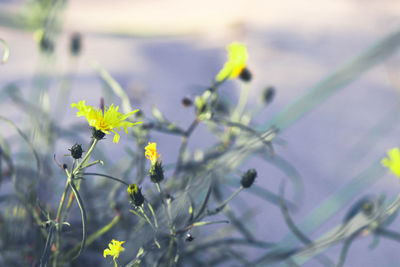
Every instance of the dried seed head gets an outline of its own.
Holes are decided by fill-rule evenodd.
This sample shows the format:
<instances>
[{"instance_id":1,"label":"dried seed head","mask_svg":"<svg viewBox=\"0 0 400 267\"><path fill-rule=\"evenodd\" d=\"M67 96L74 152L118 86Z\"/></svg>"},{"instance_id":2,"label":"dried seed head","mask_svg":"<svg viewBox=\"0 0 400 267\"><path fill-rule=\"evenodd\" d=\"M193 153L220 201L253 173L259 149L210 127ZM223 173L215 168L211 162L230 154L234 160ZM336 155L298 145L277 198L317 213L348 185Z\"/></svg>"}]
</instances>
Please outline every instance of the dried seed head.
<instances>
[{"instance_id":1,"label":"dried seed head","mask_svg":"<svg viewBox=\"0 0 400 267\"><path fill-rule=\"evenodd\" d=\"M80 159L82 156L83 150L81 145L77 144L73 145L69 151L71 152L71 156L75 159Z\"/></svg>"}]
</instances>

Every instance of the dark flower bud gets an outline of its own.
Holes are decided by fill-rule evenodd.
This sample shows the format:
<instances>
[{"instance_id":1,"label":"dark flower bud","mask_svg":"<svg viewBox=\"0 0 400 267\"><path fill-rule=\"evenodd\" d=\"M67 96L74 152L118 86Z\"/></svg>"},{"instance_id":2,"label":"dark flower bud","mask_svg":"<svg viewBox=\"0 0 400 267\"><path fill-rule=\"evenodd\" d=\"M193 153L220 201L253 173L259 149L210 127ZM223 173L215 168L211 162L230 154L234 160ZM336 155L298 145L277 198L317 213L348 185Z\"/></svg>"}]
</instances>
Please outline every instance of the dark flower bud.
<instances>
[{"instance_id":1,"label":"dark flower bud","mask_svg":"<svg viewBox=\"0 0 400 267\"><path fill-rule=\"evenodd\" d=\"M70 51L72 55L77 56L79 55L82 49L82 39L81 34L78 33L74 33L71 37L70 46Z\"/></svg>"},{"instance_id":2,"label":"dark flower bud","mask_svg":"<svg viewBox=\"0 0 400 267\"><path fill-rule=\"evenodd\" d=\"M128 187L127 191L131 200L131 203L135 205L136 206L140 206L142 205L144 201L144 197L141 192L141 188L138 187L137 184L130 184Z\"/></svg>"},{"instance_id":3,"label":"dark flower bud","mask_svg":"<svg viewBox=\"0 0 400 267\"><path fill-rule=\"evenodd\" d=\"M252 75L250 71L246 68L244 68L241 72L239 76L239 78L243 81L248 82L252 79Z\"/></svg>"},{"instance_id":4,"label":"dark flower bud","mask_svg":"<svg viewBox=\"0 0 400 267\"><path fill-rule=\"evenodd\" d=\"M262 95L262 100L263 98L264 103L269 104L273 99L275 95L275 88L272 86L268 86L270 87L265 88Z\"/></svg>"},{"instance_id":5,"label":"dark flower bud","mask_svg":"<svg viewBox=\"0 0 400 267\"><path fill-rule=\"evenodd\" d=\"M80 159L82 156L83 150L81 146L82 145L77 144L73 145L71 149L68 150L71 152L71 156L75 159Z\"/></svg>"},{"instance_id":6,"label":"dark flower bud","mask_svg":"<svg viewBox=\"0 0 400 267\"><path fill-rule=\"evenodd\" d=\"M245 188L249 188L254 182L255 179L257 175L257 171L254 169L249 169L242 177L241 181L241 185Z\"/></svg>"},{"instance_id":7,"label":"dark flower bud","mask_svg":"<svg viewBox=\"0 0 400 267\"><path fill-rule=\"evenodd\" d=\"M53 41L46 36L44 35L40 40L39 44L41 51L48 53L52 53L54 50L54 45Z\"/></svg>"},{"instance_id":8,"label":"dark flower bud","mask_svg":"<svg viewBox=\"0 0 400 267\"><path fill-rule=\"evenodd\" d=\"M190 242L194 240L194 237L189 233L187 233L186 236L185 240L186 242Z\"/></svg>"},{"instance_id":9,"label":"dark flower bud","mask_svg":"<svg viewBox=\"0 0 400 267\"><path fill-rule=\"evenodd\" d=\"M100 130L98 130L94 127L92 127L92 137L97 140L100 140L104 138L105 134L105 133Z\"/></svg>"},{"instance_id":10,"label":"dark flower bud","mask_svg":"<svg viewBox=\"0 0 400 267\"><path fill-rule=\"evenodd\" d=\"M62 165L63 169L67 169L68 168L67 164L63 163L65 164Z\"/></svg>"},{"instance_id":11,"label":"dark flower bud","mask_svg":"<svg viewBox=\"0 0 400 267\"><path fill-rule=\"evenodd\" d=\"M188 107L192 105L193 104L192 100L188 97L184 97L182 100L182 104L184 107Z\"/></svg>"},{"instance_id":12,"label":"dark flower bud","mask_svg":"<svg viewBox=\"0 0 400 267\"><path fill-rule=\"evenodd\" d=\"M164 173L161 161L157 160L154 164L152 164L149 172L150 178L153 183L160 183L164 178Z\"/></svg>"}]
</instances>

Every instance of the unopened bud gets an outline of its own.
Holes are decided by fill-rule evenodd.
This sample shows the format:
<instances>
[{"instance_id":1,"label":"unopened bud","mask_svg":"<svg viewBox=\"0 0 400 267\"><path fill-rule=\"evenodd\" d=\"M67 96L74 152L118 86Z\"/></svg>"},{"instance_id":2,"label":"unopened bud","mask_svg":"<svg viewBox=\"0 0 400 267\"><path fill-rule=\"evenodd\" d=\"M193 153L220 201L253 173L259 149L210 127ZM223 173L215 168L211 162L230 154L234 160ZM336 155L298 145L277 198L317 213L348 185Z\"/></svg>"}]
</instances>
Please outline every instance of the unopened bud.
<instances>
[{"instance_id":1,"label":"unopened bud","mask_svg":"<svg viewBox=\"0 0 400 267\"><path fill-rule=\"evenodd\" d=\"M184 97L182 100L182 104L184 107L188 107L192 105L193 104L192 100L188 97Z\"/></svg>"},{"instance_id":2,"label":"unopened bud","mask_svg":"<svg viewBox=\"0 0 400 267\"><path fill-rule=\"evenodd\" d=\"M82 49L82 39L81 34L78 33L74 33L71 37L70 46L70 51L72 55L77 56L79 55Z\"/></svg>"},{"instance_id":3,"label":"unopened bud","mask_svg":"<svg viewBox=\"0 0 400 267\"><path fill-rule=\"evenodd\" d=\"M160 183L164 178L164 173L161 161L159 160L158 160L153 164L152 164L149 172L150 178L153 183Z\"/></svg>"},{"instance_id":4,"label":"unopened bud","mask_svg":"<svg viewBox=\"0 0 400 267\"><path fill-rule=\"evenodd\" d=\"M83 150L81 146L82 145L77 144L73 145L69 151L71 152L71 156L75 159L80 159L82 156Z\"/></svg>"},{"instance_id":5,"label":"unopened bud","mask_svg":"<svg viewBox=\"0 0 400 267\"><path fill-rule=\"evenodd\" d=\"M242 177L241 181L241 185L245 188L249 188L254 182L255 179L257 175L257 171L254 169L249 169Z\"/></svg>"},{"instance_id":6,"label":"unopened bud","mask_svg":"<svg viewBox=\"0 0 400 267\"><path fill-rule=\"evenodd\" d=\"M272 86L268 86L270 87L265 88L262 94L262 98L265 103L268 104L274 99L275 93L275 88Z\"/></svg>"},{"instance_id":7,"label":"unopened bud","mask_svg":"<svg viewBox=\"0 0 400 267\"><path fill-rule=\"evenodd\" d=\"M250 71L249 72L248 68L244 68L241 72L239 76L239 78L243 81L248 82L252 79L252 75Z\"/></svg>"},{"instance_id":8,"label":"unopened bud","mask_svg":"<svg viewBox=\"0 0 400 267\"><path fill-rule=\"evenodd\" d=\"M131 200L131 204L132 203L136 206L140 206L142 205L144 201L144 197L141 192L141 188L138 187L137 184L130 184L128 187L127 191Z\"/></svg>"}]
</instances>

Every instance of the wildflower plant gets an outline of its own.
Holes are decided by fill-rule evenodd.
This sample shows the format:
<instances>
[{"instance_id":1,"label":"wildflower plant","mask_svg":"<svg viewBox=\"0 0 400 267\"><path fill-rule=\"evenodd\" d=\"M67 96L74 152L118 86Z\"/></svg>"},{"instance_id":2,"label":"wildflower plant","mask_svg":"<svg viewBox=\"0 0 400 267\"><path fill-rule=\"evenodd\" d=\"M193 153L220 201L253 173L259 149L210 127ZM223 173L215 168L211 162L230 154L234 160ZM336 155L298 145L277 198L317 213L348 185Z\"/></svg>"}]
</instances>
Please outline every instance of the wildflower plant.
<instances>
[{"instance_id":1,"label":"wildflower plant","mask_svg":"<svg viewBox=\"0 0 400 267\"><path fill-rule=\"evenodd\" d=\"M130 98L108 72L98 66L99 75L121 102L121 108L105 99L101 99L99 107L90 106L83 100L70 105L79 117L85 117L92 132L83 126L64 130L50 115L45 128L36 126L32 134L46 140L33 141L11 121L0 115L0 119L14 129L23 140L35 163L35 175L21 175L25 170L15 163L6 142L0 137L1 158L8 169L1 174L10 178L19 204L0 214L0 232L5 240L11 240L8 231L2 230L11 225L23 225L19 238L30 241L23 249L30 253L22 266L78 266L90 261L98 265L111 265L110 256L115 266L212 266L217 264L255 266L275 265L279 262L301 265L312 258L328 266L336 265L332 259L324 254L325 249L343 242L343 249L337 265L343 265L349 245L359 237L371 234L382 237L395 236L387 227L394 219L400 204L400 196L393 200L385 202L384 197L365 197L352 205L340 225L319 239L312 240L304 230L297 226L290 213L301 200L302 188L301 180L293 182L294 200L287 199L284 193L285 183L275 192L262 187L260 180L276 181L257 164L248 169L242 164L253 157L258 157L288 173L288 169L295 173L295 167L280 158L274 161L275 145L283 142L277 137L288 125L309 108L302 99L286 109L269 124L258 126L252 118L259 110L247 106L249 83L237 82L242 86L238 102L225 104L220 95L221 86L234 79L250 82L252 76L247 67L248 53L245 43L233 42L227 46L227 60L219 72L211 77L213 82L194 98L194 106L189 98L183 101L184 107L193 111L192 123L184 127L170 120L157 108L152 109L153 116L132 108ZM299 242L269 242L266 235L260 234L248 223L255 214L250 207L242 211L236 208L251 205L250 201L244 201L251 193L279 209L292 237L298 238ZM217 141L198 153L191 153L188 144L193 138L193 134L203 123ZM389 150L389 158L382 159L381 164L400 177L400 153L398 148ZM180 141L176 151L168 151L162 138L156 144L154 133L174 135ZM66 136L70 145L63 152L66 157L49 156L49 151L56 151L53 141ZM55 43L44 31L38 46L48 54L53 51ZM101 144L109 140L102 140L111 133L119 153L110 156ZM75 35L71 41L70 52L76 59L81 53L81 35ZM260 97L265 105L271 103L278 91L270 87ZM0 265L11 266L8 259L10 249L0 242L1 246ZM303 97L311 103L326 95L315 89ZM54 196L58 185L48 186L52 180L65 182L60 195ZM257 258L250 257L244 252L255 247L261 250ZM119 142L122 128L127 135L128 146L123 147ZM86 132L86 139L81 139L76 129ZM43 193L42 187L53 189ZM237 249L238 244L246 248ZM118 236L124 241L113 239Z\"/></svg>"}]
</instances>

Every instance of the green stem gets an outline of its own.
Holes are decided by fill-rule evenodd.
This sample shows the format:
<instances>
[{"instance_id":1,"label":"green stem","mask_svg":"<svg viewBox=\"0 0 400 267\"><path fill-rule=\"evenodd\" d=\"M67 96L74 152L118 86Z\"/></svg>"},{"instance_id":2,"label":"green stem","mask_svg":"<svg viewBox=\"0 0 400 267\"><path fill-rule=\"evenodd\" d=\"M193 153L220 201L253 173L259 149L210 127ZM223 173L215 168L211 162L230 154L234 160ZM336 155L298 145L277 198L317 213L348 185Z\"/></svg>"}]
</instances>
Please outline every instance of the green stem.
<instances>
[{"instance_id":1,"label":"green stem","mask_svg":"<svg viewBox=\"0 0 400 267\"><path fill-rule=\"evenodd\" d=\"M56 248L54 255L53 262L53 266L56 267L57 265L58 256L60 252L60 246L61 240L60 242L61 234L62 222L61 215L63 207L65 203L66 198L64 197L68 194L69 188L69 177L67 182L66 182L64 191L62 195L57 213L56 220L57 223L56 228L57 231L55 248Z\"/></svg>"},{"instance_id":2,"label":"green stem","mask_svg":"<svg viewBox=\"0 0 400 267\"><path fill-rule=\"evenodd\" d=\"M141 205L139 208L139 209L141 213L145 219L152 228L155 232L155 228L146 214L143 209Z\"/></svg>"},{"instance_id":3,"label":"green stem","mask_svg":"<svg viewBox=\"0 0 400 267\"><path fill-rule=\"evenodd\" d=\"M93 143L87 152L82 160L82 162L81 160L75 169L74 169L73 173L74 175L78 173L80 171L82 164L83 164L88 160L90 156L93 151L94 148L98 141L97 139L94 139Z\"/></svg>"},{"instance_id":4,"label":"green stem","mask_svg":"<svg viewBox=\"0 0 400 267\"><path fill-rule=\"evenodd\" d=\"M208 211L207 212L207 213L200 217L202 218L198 219L200 220L205 217L208 216L214 215L218 213L225 208L226 205L235 197L244 189L243 186L240 186L233 194L224 201L216 208L214 210Z\"/></svg>"},{"instance_id":5,"label":"green stem","mask_svg":"<svg viewBox=\"0 0 400 267\"><path fill-rule=\"evenodd\" d=\"M86 244L87 246L93 243L96 239L100 237L109 231L120 219L120 214L118 213L109 223L94 233L90 235L87 239ZM65 254L64 260L62 261L66 261L71 258L73 254L77 253L78 250L79 252L80 246L79 244L78 244Z\"/></svg>"},{"instance_id":6,"label":"green stem","mask_svg":"<svg viewBox=\"0 0 400 267\"><path fill-rule=\"evenodd\" d=\"M156 183L157 188L160 195L161 201L167 215L168 225L170 229L171 234L172 233L174 232L171 220L171 216L170 211L169 202L165 203L164 198L161 187L159 183Z\"/></svg>"},{"instance_id":7,"label":"green stem","mask_svg":"<svg viewBox=\"0 0 400 267\"><path fill-rule=\"evenodd\" d=\"M148 201L147 203L148 207L151 212L153 217L154 223L155 228L158 229L158 224L156 216L154 210L152 206Z\"/></svg>"}]
</instances>

